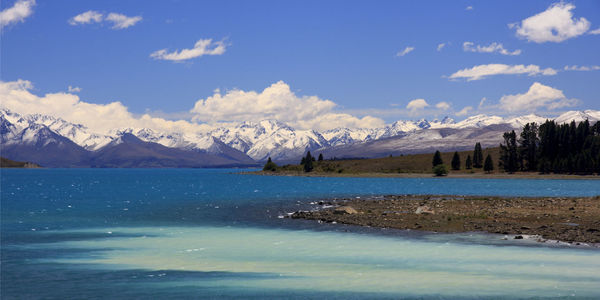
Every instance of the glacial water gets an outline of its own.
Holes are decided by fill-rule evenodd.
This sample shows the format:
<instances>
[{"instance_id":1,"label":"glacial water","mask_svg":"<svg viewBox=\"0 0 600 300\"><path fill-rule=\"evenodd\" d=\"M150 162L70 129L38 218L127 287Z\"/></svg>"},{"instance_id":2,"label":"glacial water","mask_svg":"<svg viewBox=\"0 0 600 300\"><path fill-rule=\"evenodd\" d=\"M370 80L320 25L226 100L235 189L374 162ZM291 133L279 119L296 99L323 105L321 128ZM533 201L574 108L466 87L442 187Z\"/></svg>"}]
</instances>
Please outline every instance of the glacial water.
<instances>
[{"instance_id":1,"label":"glacial water","mask_svg":"<svg viewBox=\"0 0 600 300\"><path fill-rule=\"evenodd\" d=\"M237 170L188 169L70 169L1 170L1 267L0 295L2 299L77 299L106 298L110 299L221 298L315 298L383 298L450 299L561 298L600 299L600 249L542 244L527 240L503 240L502 236L478 233L440 234L356 227L279 218L289 212L308 207L310 201L336 197L361 197L390 194L438 194L528 196L583 196L600 195L600 180L514 180L427 178L319 178L240 175Z\"/></svg>"}]
</instances>

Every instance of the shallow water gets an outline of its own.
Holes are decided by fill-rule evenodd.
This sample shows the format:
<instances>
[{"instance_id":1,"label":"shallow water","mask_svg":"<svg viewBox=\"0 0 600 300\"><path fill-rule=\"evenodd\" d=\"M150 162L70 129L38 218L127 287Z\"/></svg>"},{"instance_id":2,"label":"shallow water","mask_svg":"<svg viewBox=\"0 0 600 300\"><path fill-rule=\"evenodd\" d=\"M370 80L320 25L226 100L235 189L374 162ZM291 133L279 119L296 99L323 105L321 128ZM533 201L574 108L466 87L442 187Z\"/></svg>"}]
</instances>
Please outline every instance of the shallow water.
<instances>
[{"instance_id":1,"label":"shallow water","mask_svg":"<svg viewBox=\"0 0 600 300\"><path fill-rule=\"evenodd\" d=\"M401 194L516 195L523 196L577 196L600 195L600 182L591 180L518 180L407 178L319 178L234 175L235 170L172 169L160 170L71 169L66 170L1 170L2 277L1 294L2 298L187 298L400 298L553 298L557 297L600 298L600 251L596 249L548 246L525 240L502 240L501 236L482 234L435 234L355 227L277 218L287 212L303 208L312 200L332 197Z\"/></svg>"}]
</instances>

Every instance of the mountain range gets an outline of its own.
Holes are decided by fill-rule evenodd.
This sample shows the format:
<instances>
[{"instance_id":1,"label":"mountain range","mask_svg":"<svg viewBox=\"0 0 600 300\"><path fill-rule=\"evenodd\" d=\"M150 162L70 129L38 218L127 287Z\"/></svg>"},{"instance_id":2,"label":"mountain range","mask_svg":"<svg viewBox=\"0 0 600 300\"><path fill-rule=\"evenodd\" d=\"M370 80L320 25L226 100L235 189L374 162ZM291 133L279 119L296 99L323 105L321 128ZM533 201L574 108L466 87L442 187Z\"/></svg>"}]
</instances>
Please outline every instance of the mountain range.
<instances>
[{"instance_id":1,"label":"mountain range","mask_svg":"<svg viewBox=\"0 0 600 300\"><path fill-rule=\"evenodd\" d=\"M357 129L339 128L322 132L311 130L297 130L280 121L268 120L257 122L244 122L217 128L203 132L160 132L147 128L123 128L104 134L94 132L82 124L75 124L54 116L39 114L22 115L6 109L0 109L0 156L15 160L34 162L47 167L236 167L258 166L270 157L277 163L296 163L308 151L323 153L326 158L375 157L415 153L431 152L437 149L445 151L471 149L476 141L485 147L496 146L501 142L503 132L514 129L518 130L528 122L543 123L547 118L532 114L518 117L504 118L497 116L477 115L458 122L447 117L441 120L398 121L381 128L361 128ZM568 111L555 118L556 123L587 120L592 122L600 120L600 110Z\"/></svg>"}]
</instances>

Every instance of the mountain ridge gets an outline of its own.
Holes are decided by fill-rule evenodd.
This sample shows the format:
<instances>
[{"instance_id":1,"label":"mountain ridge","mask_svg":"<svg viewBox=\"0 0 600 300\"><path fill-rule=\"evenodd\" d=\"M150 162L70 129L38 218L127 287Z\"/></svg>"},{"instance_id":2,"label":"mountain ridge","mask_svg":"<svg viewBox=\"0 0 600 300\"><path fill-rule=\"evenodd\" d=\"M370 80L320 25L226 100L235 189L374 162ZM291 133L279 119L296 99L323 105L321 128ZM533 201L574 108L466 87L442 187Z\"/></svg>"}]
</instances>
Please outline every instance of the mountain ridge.
<instances>
[{"instance_id":1,"label":"mountain ridge","mask_svg":"<svg viewBox=\"0 0 600 300\"><path fill-rule=\"evenodd\" d=\"M8 158L34 161L51 167L57 164L46 161L37 161L21 155L25 152L37 159L42 159L34 154L50 144L54 145L53 151L61 147L73 152L75 157L82 158L78 163L72 160L69 166L85 166L106 147L116 147L125 140L133 148L131 137L135 137L147 147L158 150L157 156L171 153L169 149L181 150L178 154L204 159L206 163L193 163L182 159L182 166L216 166L211 160L227 165L251 165L266 161L268 157L280 163L295 162L308 151L320 151L327 157L371 157L415 153L437 150L465 150L477 141L486 146L497 146L500 142L504 131L513 129L518 130L525 124L531 122L543 123L547 118L534 114L504 118L498 116L476 115L457 122L448 117L431 121L424 119L413 121L400 120L381 128L338 128L321 132L313 130L297 130L282 122L275 120L265 120L258 122L242 122L201 132L162 132L147 128L125 128L115 129L106 134L94 132L82 124L75 124L54 116L39 114L20 115L7 109L0 109L0 125L2 152L17 156ZM566 112L553 119L559 122L581 121L585 119L600 121L600 111L586 110ZM165 166L178 166L174 157L166 155L163 162ZM96 166L111 166L106 158L103 163ZM47 145L42 145L43 136ZM159 149L156 145L164 147Z\"/></svg>"}]
</instances>

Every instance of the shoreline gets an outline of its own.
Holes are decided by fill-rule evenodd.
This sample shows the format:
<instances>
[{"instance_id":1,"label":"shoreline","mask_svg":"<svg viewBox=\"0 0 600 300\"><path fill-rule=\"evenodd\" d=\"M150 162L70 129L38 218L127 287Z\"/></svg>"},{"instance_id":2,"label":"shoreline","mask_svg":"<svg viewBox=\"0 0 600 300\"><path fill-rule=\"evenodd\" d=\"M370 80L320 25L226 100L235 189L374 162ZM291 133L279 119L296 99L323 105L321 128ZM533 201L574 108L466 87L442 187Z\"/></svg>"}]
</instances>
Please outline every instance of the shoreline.
<instances>
[{"instance_id":1,"label":"shoreline","mask_svg":"<svg viewBox=\"0 0 600 300\"><path fill-rule=\"evenodd\" d=\"M476 179L551 179L574 180L600 180L600 176L594 175L553 174L525 173L506 174L508 173L450 173L445 176L436 176L431 173L373 173L369 172L361 173L347 173L315 172L281 171L274 172L266 171L253 171L251 172L239 172L242 174L268 176L291 176L314 177L339 177L362 178L453 178Z\"/></svg>"},{"instance_id":2,"label":"shoreline","mask_svg":"<svg viewBox=\"0 0 600 300\"><path fill-rule=\"evenodd\" d=\"M361 199L361 197L324 200L311 203L312 209L308 211L298 211L291 213L288 217L294 219L316 220L320 222L406 230L413 230L446 233L482 232L496 234L504 234L507 238L520 239L535 238L538 242L554 241L572 244L589 244L600 248L600 196L587 197L495 197L433 195L388 195Z\"/></svg>"}]
</instances>

